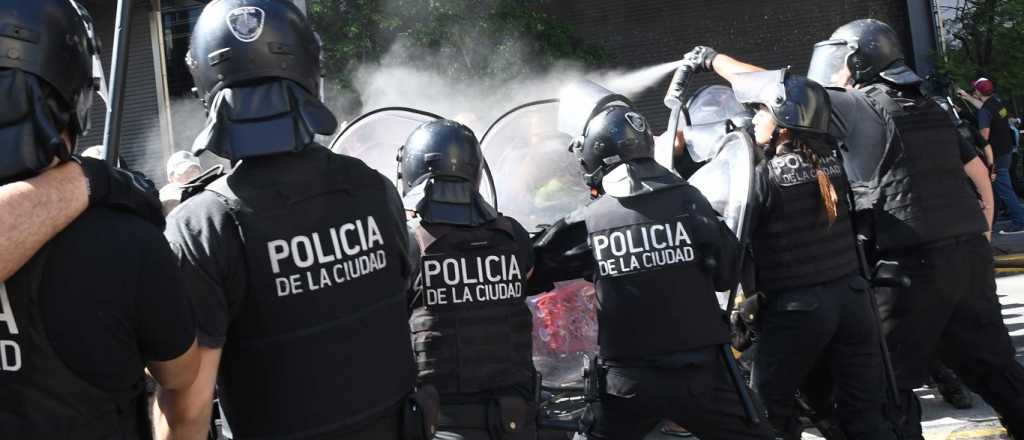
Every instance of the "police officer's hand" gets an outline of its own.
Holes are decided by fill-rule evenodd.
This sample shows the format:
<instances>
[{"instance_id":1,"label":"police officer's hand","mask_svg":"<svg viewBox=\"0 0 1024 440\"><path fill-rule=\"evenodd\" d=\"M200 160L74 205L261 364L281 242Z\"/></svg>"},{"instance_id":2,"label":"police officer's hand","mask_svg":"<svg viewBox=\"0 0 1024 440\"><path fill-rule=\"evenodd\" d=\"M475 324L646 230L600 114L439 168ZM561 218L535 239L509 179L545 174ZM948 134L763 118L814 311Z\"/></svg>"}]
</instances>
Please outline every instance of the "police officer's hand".
<instances>
[{"instance_id":1,"label":"police officer's hand","mask_svg":"<svg viewBox=\"0 0 1024 440\"><path fill-rule=\"evenodd\" d=\"M712 64L713 60L718 54L714 49L706 46L697 46L683 56L683 63L691 68L693 72L697 73L706 72L712 72L713 68Z\"/></svg>"},{"instance_id":2,"label":"police officer's hand","mask_svg":"<svg viewBox=\"0 0 1024 440\"><path fill-rule=\"evenodd\" d=\"M103 206L133 213L162 229L165 223L158 192L153 182L140 173L117 168L104 161L92 158L74 157L75 162L80 165L88 181L89 189L89 206Z\"/></svg>"}]
</instances>

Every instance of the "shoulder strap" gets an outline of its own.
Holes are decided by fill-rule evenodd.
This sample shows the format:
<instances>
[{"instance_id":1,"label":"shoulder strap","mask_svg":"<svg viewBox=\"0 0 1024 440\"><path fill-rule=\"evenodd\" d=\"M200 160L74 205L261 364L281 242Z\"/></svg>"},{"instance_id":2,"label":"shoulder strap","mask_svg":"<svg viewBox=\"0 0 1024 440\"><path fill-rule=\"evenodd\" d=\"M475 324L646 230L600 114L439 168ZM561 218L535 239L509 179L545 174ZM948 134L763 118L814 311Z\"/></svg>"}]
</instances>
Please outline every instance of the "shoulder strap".
<instances>
[{"instance_id":1,"label":"shoulder strap","mask_svg":"<svg viewBox=\"0 0 1024 440\"><path fill-rule=\"evenodd\" d=\"M895 99L890 93L891 89L881 84L874 84L862 90L870 103L877 108L885 111L894 116L898 115L905 112L905 107Z\"/></svg>"}]
</instances>

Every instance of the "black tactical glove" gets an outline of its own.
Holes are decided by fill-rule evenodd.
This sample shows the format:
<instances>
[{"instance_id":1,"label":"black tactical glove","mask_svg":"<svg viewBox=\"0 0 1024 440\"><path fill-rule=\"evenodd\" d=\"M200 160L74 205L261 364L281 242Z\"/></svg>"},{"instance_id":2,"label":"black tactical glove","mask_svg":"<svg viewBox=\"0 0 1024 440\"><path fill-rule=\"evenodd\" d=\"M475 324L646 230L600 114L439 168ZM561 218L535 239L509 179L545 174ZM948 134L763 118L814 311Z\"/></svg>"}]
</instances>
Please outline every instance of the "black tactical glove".
<instances>
[{"instance_id":1,"label":"black tactical glove","mask_svg":"<svg viewBox=\"0 0 1024 440\"><path fill-rule=\"evenodd\" d=\"M684 65L688 65L694 73L713 72L712 61L719 54L713 49L706 46L697 46L689 52L684 55L683 60Z\"/></svg>"},{"instance_id":2,"label":"black tactical glove","mask_svg":"<svg viewBox=\"0 0 1024 440\"><path fill-rule=\"evenodd\" d=\"M137 172L116 168L101 160L77 156L73 158L81 167L88 181L89 189L89 206L103 206L135 214L161 229L165 226L165 220L163 214L158 192L153 182L142 174Z\"/></svg>"},{"instance_id":3,"label":"black tactical glove","mask_svg":"<svg viewBox=\"0 0 1024 440\"><path fill-rule=\"evenodd\" d=\"M530 295L552 290L555 282L581 278L591 278L594 265L587 242L587 232L585 224L581 221L567 222L564 217L552 225L545 227L533 240L535 259L534 271L528 283L528 290Z\"/></svg>"},{"instance_id":4,"label":"black tactical glove","mask_svg":"<svg viewBox=\"0 0 1024 440\"><path fill-rule=\"evenodd\" d=\"M744 299L730 317L730 323L732 326L732 344L735 349L742 352L752 346L756 338L756 331L759 312L763 299L763 293L756 293Z\"/></svg>"}]
</instances>

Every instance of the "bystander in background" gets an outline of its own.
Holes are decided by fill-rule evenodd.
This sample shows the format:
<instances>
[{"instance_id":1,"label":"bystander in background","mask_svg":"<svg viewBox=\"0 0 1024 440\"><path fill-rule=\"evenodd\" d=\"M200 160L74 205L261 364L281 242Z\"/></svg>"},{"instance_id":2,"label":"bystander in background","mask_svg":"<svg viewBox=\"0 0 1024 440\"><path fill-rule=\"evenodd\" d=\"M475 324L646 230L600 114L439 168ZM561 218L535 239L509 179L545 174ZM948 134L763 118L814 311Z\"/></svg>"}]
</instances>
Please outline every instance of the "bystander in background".
<instances>
[{"instance_id":1,"label":"bystander in background","mask_svg":"<svg viewBox=\"0 0 1024 440\"><path fill-rule=\"evenodd\" d=\"M962 90L957 91L960 96L978 108L977 119L979 131L987 143L984 149L986 157L990 158L995 165L992 174L996 195L1004 207L1011 221L1010 225L1000 230L998 234L1007 235L1024 233L1024 211L1012 185L1009 169L1012 162L1013 131L1009 123L1009 113L1004 103L996 96L993 82L986 78L980 78L972 83L973 91L969 94Z\"/></svg>"},{"instance_id":2,"label":"bystander in background","mask_svg":"<svg viewBox=\"0 0 1024 440\"><path fill-rule=\"evenodd\" d=\"M168 183L160 191L160 200L163 206L164 214L168 214L172 210L180 203L183 188L188 182L201 174L202 167L198 158L188 151L179 151L172 154L168 160L166 168Z\"/></svg>"}]
</instances>

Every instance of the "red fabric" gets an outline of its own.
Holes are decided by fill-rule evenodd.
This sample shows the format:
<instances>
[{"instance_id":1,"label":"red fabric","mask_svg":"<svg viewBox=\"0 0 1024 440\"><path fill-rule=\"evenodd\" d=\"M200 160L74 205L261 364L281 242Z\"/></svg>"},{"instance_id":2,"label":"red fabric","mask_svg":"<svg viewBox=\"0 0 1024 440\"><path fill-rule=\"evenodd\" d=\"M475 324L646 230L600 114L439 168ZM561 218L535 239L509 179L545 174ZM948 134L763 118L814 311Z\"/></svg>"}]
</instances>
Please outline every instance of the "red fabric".
<instances>
[{"instance_id":1,"label":"red fabric","mask_svg":"<svg viewBox=\"0 0 1024 440\"><path fill-rule=\"evenodd\" d=\"M597 351L597 322L596 313L597 301L593 284L582 280L557 283L554 290L529 299L528 304L534 316L534 356L546 357L575 353L592 353Z\"/></svg>"}]
</instances>

